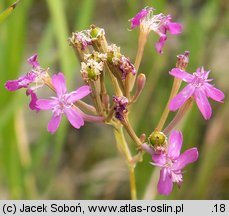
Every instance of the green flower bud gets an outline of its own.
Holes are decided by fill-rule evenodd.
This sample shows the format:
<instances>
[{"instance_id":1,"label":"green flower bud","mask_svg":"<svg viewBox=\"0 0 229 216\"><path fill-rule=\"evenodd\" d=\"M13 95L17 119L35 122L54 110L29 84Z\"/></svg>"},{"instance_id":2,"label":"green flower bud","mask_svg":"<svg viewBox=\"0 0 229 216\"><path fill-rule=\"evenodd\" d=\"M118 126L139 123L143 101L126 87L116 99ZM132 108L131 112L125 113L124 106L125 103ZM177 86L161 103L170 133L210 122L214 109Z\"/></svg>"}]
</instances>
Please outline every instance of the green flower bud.
<instances>
[{"instance_id":1,"label":"green flower bud","mask_svg":"<svg viewBox=\"0 0 229 216\"><path fill-rule=\"evenodd\" d=\"M165 145L166 137L163 133L156 130L149 136L149 141L152 146L161 146Z\"/></svg>"}]
</instances>

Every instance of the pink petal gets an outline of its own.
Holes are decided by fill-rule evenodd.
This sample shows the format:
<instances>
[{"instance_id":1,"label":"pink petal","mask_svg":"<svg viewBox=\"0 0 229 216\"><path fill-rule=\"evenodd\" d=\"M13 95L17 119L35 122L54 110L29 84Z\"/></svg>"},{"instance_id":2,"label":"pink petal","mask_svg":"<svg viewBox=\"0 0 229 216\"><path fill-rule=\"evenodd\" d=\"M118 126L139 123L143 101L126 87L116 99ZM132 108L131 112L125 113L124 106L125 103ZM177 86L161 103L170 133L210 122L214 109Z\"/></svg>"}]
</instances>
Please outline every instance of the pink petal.
<instances>
[{"instance_id":1,"label":"pink petal","mask_svg":"<svg viewBox=\"0 0 229 216\"><path fill-rule=\"evenodd\" d=\"M42 110L49 110L53 108L57 102L54 100L44 99L40 99L36 101L36 107Z\"/></svg>"},{"instance_id":2,"label":"pink petal","mask_svg":"<svg viewBox=\"0 0 229 216\"><path fill-rule=\"evenodd\" d=\"M20 88L21 88L23 87L19 85L19 80L10 80L6 82L4 86L5 86L5 88L9 91L15 91L19 89ZM28 87L29 84L24 86L25 88Z\"/></svg>"},{"instance_id":3,"label":"pink petal","mask_svg":"<svg viewBox=\"0 0 229 216\"><path fill-rule=\"evenodd\" d=\"M84 125L84 120L80 113L76 110L73 108L65 108L64 111L65 114L72 126L78 129L82 126Z\"/></svg>"},{"instance_id":4,"label":"pink petal","mask_svg":"<svg viewBox=\"0 0 229 216\"><path fill-rule=\"evenodd\" d=\"M178 23L172 22L171 21L168 25L168 30L169 30L171 34L176 35L181 33L182 31L182 25Z\"/></svg>"},{"instance_id":5,"label":"pink petal","mask_svg":"<svg viewBox=\"0 0 229 216\"><path fill-rule=\"evenodd\" d=\"M147 14L153 9L151 8L145 8L143 9L138 13L131 19L130 18L131 25L131 29L133 29L139 26L142 19L147 16Z\"/></svg>"},{"instance_id":6,"label":"pink petal","mask_svg":"<svg viewBox=\"0 0 229 216\"><path fill-rule=\"evenodd\" d=\"M68 100L70 103L74 103L76 101L81 99L89 94L90 94L91 90L89 86L85 85L81 87L70 93L69 92L69 96Z\"/></svg>"},{"instance_id":7,"label":"pink petal","mask_svg":"<svg viewBox=\"0 0 229 216\"><path fill-rule=\"evenodd\" d=\"M172 111L175 111L181 107L193 94L195 90L195 87L190 84L188 85L179 92L171 101L169 105L169 109Z\"/></svg>"},{"instance_id":8,"label":"pink petal","mask_svg":"<svg viewBox=\"0 0 229 216\"><path fill-rule=\"evenodd\" d=\"M54 113L51 119L48 124L47 129L49 132L53 134L54 133L55 133L59 126L62 118L62 115L55 115L55 113Z\"/></svg>"},{"instance_id":9,"label":"pink petal","mask_svg":"<svg viewBox=\"0 0 229 216\"><path fill-rule=\"evenodd\" d=\"M36 76L33 72L31 72L27 73L27 74L20 77L16 80L10 80L6 82L5 87L8 91L13 91L17 90L21 88L27 88L31 82L32 83L35 80Z\"/></svg>"},{"instance_id":10,"label":"pink petal","mask_svg":"<svg viewBox=\"0 0 229 216\"><path fill-rule=\"evenodd\" d=\"M223 100L225 96L223 92L211 85L207 83L203 86L205 86L205 89L207 93L207 96L211 98L216 101L221 102L223 101L221 100Z\"/></svg>"},{"instance_id":11,"label":"pink petal","mask_svg":"<svg viewBox=\"0 0 229 216\"><path fill-rule=\"evenodd\" d=\"M32 91L34 90L28 89L27 88L26 94L27 96L31 96L31 100L29 104L30 109L33 110L39 111L41 109L38 108L36 103L37 101L38 100L36 94Z\"/></svg>"},{"instance_id":12,"label":"pink petal","mask_svg":"<svg viewBox=\"0 0 229 216\"><path fill-rule=\"evenodd\" d=\"M180 151L182 146L183 139L182 134L180 131L172 131L169 137L168 154L168 155L171 159L175 159L180 155Z\"/></svg>"},{"instance_id":13,"label":"pink petal","mask_svg":"<svg viewBox=\"0 0 229 216\"><path fill-rule=\"evenodd\" d=\"M67 92L66 86L66 82L63 74L62 73L58 73L58 74L52 76L52 82L55 88L56 92L58 96L59 97L60 97Z\"/></svg>"},{"instance_id":14,"label":"pink petal","mask_svg":"<svg viewBox=\"0 0 229 216\"><path fill-rule=\"evenodd\" d=\"M182 153L173 165L172 169L177 171L181 170L187 165L194 162L198 159L198 152L197 148L193 148L189 149Z\"/></svg>"},{"instance_id":15,"label":"pink petal","mask_svg":"<svg viewBox=\"0 0 229 216\"><path fill-rule=\"evenodd\" d=\"M181 79L186 82L191 82L193 79L194 78L193 75L190 74L184 71L179 69L180 68L174 68L168 73L171 75L177 78Z\"/></svg>"},{"instance_id":16,"label":"pink petal","mask_svg":"<svg viewBox=\"0 0 229 216\"><path fill-rule=\"evenodd\" d=\"M32 56L27 60L30 65L32 65L33 68L39 67L40 66L37 60L38 55L36 54L35 54Z\"/></svg>"},{"instance_id":17,"label":"pink petal","mask_svg":"<svg viewBox=\"0 0 229 216\"><path fill-rule=\"evenodd\" d=\"M157 153L159 154L155 153L153 154L152 155L152 159L156 164L158 166L163 166L166 162L166 156L163 154Z\"/></svg>"},{"instance_id":18,"label":"pink petal","mask_svg":"<svg viewBox=\"0 0 229 216\"><path fill-rule=\"evenodd\" d=\"M171 176L168 172L166 168L164 168L160 170L160 176L157 188L158 188L158 192L163 195L168 195L172 192L173 186L173 184Z\"/></svg>"},{"instance_id":19,"label":"pink petal","mask_svg":"<svg viewBox=\"0 0 229 216\"><path fill-rule=\"evenodd\" d=\"M162 49L164 45L166 40L167 40L167 36L166 35L162 35L159 40L160 41L156 43L155 46L156 49L158 53L162 54L162 52L163 54Z\"/></svg>"},{"instance_id":20,"label":"pink petal","mask_svg":"<svg viewBox=\"0 0 229 216\"><path fill-rule=\"evenodd\" d=\"M206 94L202 88L199 88L195 90L194 96L198 107L200 111L205 119L206 120L210 119L212 113L212 109L208 101Z\"/></svg>"}]
</instances>

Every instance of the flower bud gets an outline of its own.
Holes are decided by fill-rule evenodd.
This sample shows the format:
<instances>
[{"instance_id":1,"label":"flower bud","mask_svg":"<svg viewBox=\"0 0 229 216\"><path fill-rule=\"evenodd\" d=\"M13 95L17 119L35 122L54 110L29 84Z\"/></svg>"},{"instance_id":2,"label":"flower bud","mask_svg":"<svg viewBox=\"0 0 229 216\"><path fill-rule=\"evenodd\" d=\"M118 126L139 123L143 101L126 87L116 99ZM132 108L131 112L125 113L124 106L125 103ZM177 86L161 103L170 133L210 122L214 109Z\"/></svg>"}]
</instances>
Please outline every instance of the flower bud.
<instances>
[{"instance_id":1,"label":"flower bud","mask_svg":"<svg viewBox=\"0 0 229 216\"><path fill-rule=\"evenodd\" d=\"M133 98L133 102L137 102L136 101L139 97L144 87L146 82L146 78L145 74L142 73L138 75L137 80L137 87L136 92Z\"/></svg>"},{"instance_id":2,"label":"flower bud","mask_svg":"<svg viewBox=\"0 0 229 216\"><path fill-rule=\"evenodd\" d=\"M127 107L128 103L128 99L126 97L122 96L113 96L113 101L115 105L114 109L115 111L115 116L118 120L122 121L124 119L124 115L128 112Z\"/></svg>"},{"instance_id":3,"label":"flower bud","mask_svg":"<svg viewBox=\"0 0 229 216\"><path fill-rule=\"evenodd\" d=\"M145 142L146 136L146 134L144 133L142 133L139 138L142 143Z\"/></svg>"},{"instance_id":4,"label":"flower bud","mask_svg":"<svg viewBox=\"0 0 229 216\"><path fill-rule=\"evenodd\" d=\"M182 70L185 70L189 62L189 51L185 51L184 54L181 54L177 56L177 60L176 67Z\"/></svg>"}]
</instances>

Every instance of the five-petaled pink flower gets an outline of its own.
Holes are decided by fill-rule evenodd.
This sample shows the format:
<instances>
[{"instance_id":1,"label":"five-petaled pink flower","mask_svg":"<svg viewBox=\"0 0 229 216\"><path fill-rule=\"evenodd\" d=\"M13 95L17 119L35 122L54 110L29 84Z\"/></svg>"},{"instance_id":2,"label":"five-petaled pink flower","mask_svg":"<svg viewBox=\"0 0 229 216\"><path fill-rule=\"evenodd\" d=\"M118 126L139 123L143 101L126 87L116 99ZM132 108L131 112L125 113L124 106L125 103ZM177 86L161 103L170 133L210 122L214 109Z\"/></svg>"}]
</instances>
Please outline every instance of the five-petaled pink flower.
<instances>
[{"instance_id":1,"label":"five-petaled pink flower","mask_svg":"<svg viewBox=\"0 0 229 216\"><path fill-rule=\"evenodd\" d=\"M183 140L182 133L178 131L172 131L169 137L168 145L166 151L164 152L159 151L159 152L156 151L152 148L146 144L143 144L142 147L144 150L151 154L151 155L154 162L150 164L157 166L161 168L160 172L160 176L158 184L158 192L161 194L165 195L169 195L172 191L173 187L173 183L177 183L180 187L183 181L182 173L182 169L187 165L194 162L198 159L198 152L197 148L192 148L187 150L181 154L180 153L180 152L182 145Z\"/></svg>"},{"instance_id":2,"label":"five-petaled pink flower","mask_svg":"<svg viewBox=\"0 0 229 216\"><path fill-rule=\"evenodd\" d=\"M178 23L172 22L171 21L172 18L171 15L165 15L161 13L159 14L154 15L153 12L155 9L150 7L148 8L144 8L131 19L130 18L131 25L131 29L138 27L136 26L140 26L140 29L146 33L147 34L151 31L153 31L157 33L160 37L159 41L160 42L156 43L155 47L158 53L162 53L162 49L167 39L167 31L174 35L180 34L182 31L182 25Z\"/></svg>"},{"instance_id":3,"label":"five-petaled pink flower","mask_svg":"<svg viewBox=\"0 0 229 216\"><path fill-rule=\"evenodd\" d=\"M81 114L78 110L78 108L73 106L73 103L81 99L91 93L90 87L86 85L79 88L72 92L68 93L66 87L66 82L63 74L61 73L56 74L58 75L53 75L52 78L52 82L57 94L57 97L51 97L51 99L38 99L36 103L38 108L42 110L52 110L53 114L53 115L49 123L47 128L50 133L55 133L59 126L62 118L62 115L65 114L67 118L73 127L77 128L77 129L84 125L84 120Z\"/></svg>"},{"instance_id":4,"label":"five-petaled pink flower","mask_svg":"<svg viewBox=\"0 0 229 216\"><path fill-rule=\"evenodd\" d=\"M212 109L209 103L208 98L209 97L214 100L218 102L223 102L224 97L224 93L209 83L213 79L208 79L208 78L210 71L205 71L203 67L202 68L198 68L196 72L192 74L190 74L184 71L177 68L172 69L169 73L173 76L178 78L181 79L189 84L180 91L171 101L169 105L169 109L172 111L175 111L181 107L189 98L193 96L201 113L206 120L210 119L212 113Z\"/></svg>"}]
</instances>

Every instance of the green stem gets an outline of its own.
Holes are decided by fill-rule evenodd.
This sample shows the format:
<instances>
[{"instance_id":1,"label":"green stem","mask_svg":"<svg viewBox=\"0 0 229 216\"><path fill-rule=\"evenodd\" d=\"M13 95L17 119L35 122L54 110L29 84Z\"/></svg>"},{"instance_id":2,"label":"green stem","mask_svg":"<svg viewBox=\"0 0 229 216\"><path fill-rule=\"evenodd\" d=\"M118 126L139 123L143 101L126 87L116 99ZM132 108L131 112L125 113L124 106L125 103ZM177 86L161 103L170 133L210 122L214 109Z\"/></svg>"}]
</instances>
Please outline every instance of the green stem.
<instances>
[{"instance_id":1,"label":"green stem","mask_svg":"<svg viewBox=\"0 0 229 216\"><path fill-rule=\"evenodd\" d=\"M137 147L140 147L142 143L138 136L136 134L134 130L129 122L128 117L126 117L122 122L123 125L130 136L135 143L136 143Z\"/></svg>"},{"instance_id":2,"label":"green stem","mask_svg":"<svg viewBox=\"0 0 229 216\"><path fill-rule=\"evenodd\" d=\"M160 131L162 130L167 119L168 115L170 111L169 108L169 104L172 98L176 95L179 90L182 80L175 78L174 79L174 80L171 92L169 98L169 99L166 105L162 115L156 128Z\"/></svg>"},{"instance_id":3,"label":"green stem","mask_svg":"<svg viewBox=\"0 0 229 216\"><path fill-rule=\"evenodd\" d=\"M106 63L105 66L108 72L108 74L112 83L113 88L116 96L122 96L123 94L120 88L117 80L112 73L108 65Z\"/></svg>"},{"instance_id":4,"label":"green stem","mask_svg":"<svg viewBox=\"0 0 229 216\"><path fill-rule=\"evenodd\" d=\"M187 112L192 106L194 98L193 100L193 98L189 98L185 103L178 111L174 118L173 119L169 124L163 131L164 134L167 135L173 130L182 119Z\"/></svg>"},{"instance_id":5,"label":"green stem","mask_svg":"<svg viewBox=\"0 0 229 216\"><path fill-rule=\"evenodd\" d=\"M143 31L145 30L140 30L138 41L138 48L136 56L134 65L136 70L136 72L138 72L143 55L145 46L147 41L149 32ZM126 83L128 86L128 90L125 91L131 92L134 86L135 81L137 76L137 73L134 77L132 74L128 74L127 78Z\"/></svg>"},{"instance_id":6,"label":"green stem","mask_svg":"<svg viewBox=\"0 0 229 216\"><path fill-rule=\"evenodd\" d=\"M136 186L135 175L135 166L132 162L132 158L131 153L128 146L123 132L123 128L121 124L118 124L114 126L114 133L116 141L117 147L118 149L125 158L128 165L129 170L130 182L130 186L131 198L132 200L136 200L137 198Z\"/></svg>"},{"instance_id":7,"label":"green stem","mask_svg":"<svg viewBox=\"0 0 229 216\"><path fill-rule=\"evenodd\" d=\"M131 166L129 166L130 183L131 197L132 200L136 200L137 198L136 184L135 177L135 169L133 165Z\"/></svg>"}]
</instances>

